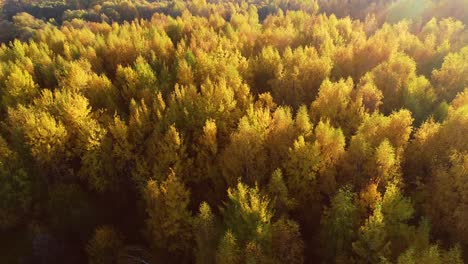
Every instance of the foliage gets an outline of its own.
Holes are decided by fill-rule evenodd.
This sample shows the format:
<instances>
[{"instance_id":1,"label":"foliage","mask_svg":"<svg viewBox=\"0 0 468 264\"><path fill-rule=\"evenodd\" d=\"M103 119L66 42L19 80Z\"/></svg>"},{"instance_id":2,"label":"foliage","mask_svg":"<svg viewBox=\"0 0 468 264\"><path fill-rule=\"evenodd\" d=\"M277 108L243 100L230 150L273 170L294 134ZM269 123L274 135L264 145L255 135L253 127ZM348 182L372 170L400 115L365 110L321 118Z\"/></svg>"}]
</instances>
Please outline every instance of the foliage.
<instances>
[{"instance_id":1,"label":"foliage","mask_svg":"<svg viewBox=\"0 0 468 264\"><path fill-rule=\"evenodd\" d=\"M62 1L0 0L0 185L0 263L259 263L462 263L468 251L467 199L468 125L468 39L467 0L319 0L157 1L135 0L68 0Z\"/></svg>"}]
</instances>

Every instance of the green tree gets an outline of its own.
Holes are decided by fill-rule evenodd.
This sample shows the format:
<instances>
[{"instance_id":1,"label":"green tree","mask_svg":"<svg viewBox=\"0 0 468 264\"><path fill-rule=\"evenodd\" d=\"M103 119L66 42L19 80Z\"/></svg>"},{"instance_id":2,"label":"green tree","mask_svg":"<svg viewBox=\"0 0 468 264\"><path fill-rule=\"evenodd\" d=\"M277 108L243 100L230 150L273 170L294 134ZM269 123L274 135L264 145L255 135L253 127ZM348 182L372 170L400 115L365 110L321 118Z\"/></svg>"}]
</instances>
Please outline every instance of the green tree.
<instances>
[{"instance_id":1,"label":"green tree","mask_svg":"<svg viewBox=\"0 0 468 264\"><path fill-rule=\"evenodd\" d=\"M132 99L138 100L141 99L145 99L149 100L154 93L158 91L157 79L155 74L151 67L148 63L143 57L139 56L134 63L132 67L124 67L119 65L116 72L116 79L120 87L123 98L129 101Z\"/></svg>"},{"instance_id":2,"label":"green tree","mask_svg":"<svg viewBox=\"0 0 468 264\"><path fill-rule=\"evenodd\" d=\"M416 124L420 124L425 121L431 112L434 107L436 96L431 84L425 77L421 76L410 81L405 89L405 93L403 99L405 108L409 109L412 113L414 117Z\"/></svg>"},{"instance_id":3,"label":"green tree","mask_svg":"<svg viewBox=\"0 0 468 264\"><path fill-rule=\"evenodd\" d=\"M227 229L231 231L237 242L240 248L244 248L250 242L257 242L261 244L268 243L271 230L271 224L270 222L273 215L269 198L260 193L258 187L251 188L239 181L235 189L231 188L228 189L228 200L223 210L224 223Z\"/></svg>"},{"instance_id":4,"label":"green tree","mask_svg":"<svg viewBox=\"0 0 468 264\"><path fill-rule=\"evenodd\" d=\"M411 240L410 236L414 232L414 228L408 225L408 221L413 217L414 210L409 199L403 196L399 188L394 183L390 183L386 186L386 190L381 202L377 204L371 215L359 229L357 241L352 243L353 251L358 256L358 260L363 263L377 263L381 261L391 261L404 251L408 246Z\"/></svg>"},{"instance_id":5,"label":"green tree","mask_svg":"<svg viewBox=\"0 0 468 264\"><path fill-rule=\"evenodd\" d=\"M276 169L273 173L268 184L267 189L268 195L272 200L274 202L274 206L275 210L274 211L276 216L280 216L287 215L287 212L295 206L295 201L289 197L289 192L287 187L284 181L282 172L280 169Z\"/></svg>"},{"instance_id":6,"label":"green tree","mask_svg":"<svg viewBox=\"0 0 468 264\"><path fill-rule=\"evenodd\" d=\"M356 232L359 221L359 211L356 202L356 194L352 192L348 186L339 190L333 198L330 207L326 209L322 215L321 223L323 242L324 240L324 247L327 253L325 255L326 259L333 261L341 258L344 259L351 257L351 244L357 236Z\"/></svg>"}]
</instances>

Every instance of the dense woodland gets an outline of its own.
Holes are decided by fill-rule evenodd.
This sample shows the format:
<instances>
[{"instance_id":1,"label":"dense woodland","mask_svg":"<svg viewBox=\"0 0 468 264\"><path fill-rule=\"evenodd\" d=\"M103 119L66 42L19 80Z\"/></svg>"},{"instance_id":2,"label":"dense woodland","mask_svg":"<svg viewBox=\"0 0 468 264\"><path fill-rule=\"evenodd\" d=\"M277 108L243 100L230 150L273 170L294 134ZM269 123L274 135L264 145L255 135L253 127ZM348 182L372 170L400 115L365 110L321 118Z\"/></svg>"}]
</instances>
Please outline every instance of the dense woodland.
<instances>
[{"instance_id":1,"label":"dense woodland","mask_svg":"<svg viewBox=\"0 0 468 264\"><path fill-rule=\"evenodd\" d=\"M276 0L110 1L88 0L45 1L37 0L5 0L1 2L0 59L0 263L77 264L175 263L220 264L342 263L457 264L468 260L468 28L468 0Z\"/></svg>"}]
</instances>

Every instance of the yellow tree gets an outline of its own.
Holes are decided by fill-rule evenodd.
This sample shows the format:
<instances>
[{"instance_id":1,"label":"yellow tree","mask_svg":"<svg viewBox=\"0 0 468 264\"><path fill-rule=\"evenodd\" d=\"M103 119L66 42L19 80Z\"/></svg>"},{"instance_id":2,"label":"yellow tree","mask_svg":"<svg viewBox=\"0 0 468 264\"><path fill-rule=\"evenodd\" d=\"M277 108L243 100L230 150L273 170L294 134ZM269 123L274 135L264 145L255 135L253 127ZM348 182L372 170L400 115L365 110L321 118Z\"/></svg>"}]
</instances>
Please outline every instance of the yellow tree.
<instances>
[{"instance_id":1,"label":"yellow tree","mask_svg":"<svg viewBox=\"0 0 468 264\"><path fill-rule=\"evenodd\" d=\"M13 107L19 104L25 104L31 102L34 97L39 94L39 89L38 85L34 83L33 76L27 71L22 69L16 65L11 65L9 76L6 77L5 84L2 94L2 103L3 107L11 106Z\"/></svg>"},{"instance_id":2,"label":"yellow tree","mask_svg":"<svg viewBox=\"0 0 468 264\"><path fill-rule=\"evenodd\" d=\"M468 47L463 47L459 52L455 53L451 53L446 56L443 63L441 68L437 69L432 72L432 79L435 84L436 90L440 98L444 99L449 102L460 92L468 86L468 78L466 73L468 68Z\"/></svg>"},{"instance_id":3,"label":"yellow tree","mask_svg":"<svg viewBox=\"0 0 468 264\"><path fill-rule=\"evenodd\" d=\"M371 180L375 183L381 183L385 185L385 182L396 179L400 177L400 163L409 140L412 129L411 125L413 120L409 111L405 110L400 110L399 112L395 112L389 116L385 116L375 113L368 118L362 123L357 132L352 138L343 165L345 173L348 177L352 177L357 185L364 185Z\"/></svg>"},{"instance_id":4,"label":"yellow tree","mask_svg":"<svg viewBox=\"0 0 468 264\"><path fill-rule=\"evenodd\" d=\"M291 193L291 195L301 203L312 200L317 197L317 176L320 166L321 159L319 146L310 142L305 141L304 136L299 136L289 151L288 159L283 164L287 187Z\"/></svg>"},{"instance_id":5,"label":"yellow tree","mask_svg":"<svg viewBox=\"0 0 468 264\"><path fill-rule=\"evenodd\" d=\"M399 53L391 55L389 59L378 66L371 71L374 82L378 89L382 91L383 97L383 102L382 109L383 113L388 114L395 110L399 110L403 105L403 101L404 91L410 80L416 77L416 63L411 58L404 54Z\"/></svg>"},{"instance_id":6,"label":"yellow tree","mask_svg":"<svg viewBox=\"0 0 468 264\"><path fill-rule=\"evenodd\" d=\"M267 108L261 108L251 107L248 111L246 116L241 118L237 129L231 136L231 140L221 155L221 167L222 173L228 185L233 187L236 183L240 176L247 184L253 185L256 183L260 184L264 182L268 176L268 167L265 143L269 125L271 121L270 110Z\"/></svg>"},{"instance_id":7,"label":"yellow tree","mask_svg":"<svg viewBox=\"0 0 468 264\"><path fill-rule=\"evenodd\" d=\"M172 171L164 182L159 184L153 180L148 181L144 194L144 199L146 203L146 212L148 216L146 222L146 234L151 245L155 249L156 257L163 257L169 255L177 259L182 260L190 254L192 235L192 216L188 208L190 200L190 194L178 177Z\"/></svg>"},{"instance_id":8,"label":"yellow tree","mask_svg":"<svg viewBox=\"0 0 468 264\"><path fill-rule=\"evenodd\" d=\"M334 83L328 80L325 80L320 87L318 95L316 99L311 105L310 113L313 121L317 123L320 119L329 120L330 124L335 127L341 127L345 135L348 136L352 135L357 129L365 117L365 111L362 105L362 101L353 100L352 94L354 85L352 79L348 77L347 81L343 79L336 83Z\"/></svg>"},{"instance_id":9,"label":"yellow tree","mask_svg":"<svg viewBox=\"0 0 468 264\"><path fill-rule=\"evenodd\" d=\"M118 263L119 259L119 255L123 247L122 239L118 233L111 227L107 226L103 226L96 229L94 234L88 243L86 249L88 256L89 263L94 264L105 264Z\"/></svg>"}]
</instances>

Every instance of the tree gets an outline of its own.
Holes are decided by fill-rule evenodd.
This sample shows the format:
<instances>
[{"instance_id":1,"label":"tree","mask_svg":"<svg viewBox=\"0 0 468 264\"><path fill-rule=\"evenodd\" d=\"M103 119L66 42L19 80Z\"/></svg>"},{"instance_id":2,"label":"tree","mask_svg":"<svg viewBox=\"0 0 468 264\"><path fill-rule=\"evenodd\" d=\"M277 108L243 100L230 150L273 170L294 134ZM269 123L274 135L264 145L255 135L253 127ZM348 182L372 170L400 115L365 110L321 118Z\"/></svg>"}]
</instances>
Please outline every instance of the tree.
<instances>
[{"instance_id":1,"label":"tree","mask_svg":"<svg viewBox=\"0 0 468 264\"><path fill-rule=\"evenodd\" d=\"M215 180L215 175L217 171L216 164L216 158L218 154L218 140L217 138L218 134L216 122L211 119L210 120L206 120L202 135L200 135L197 141L197 145L194 147L196 152L196 157L194 162L195 168L195 173L196 181L202 181L207 179L211 180Z\"/></svg>"},{"instance_id":2,"label":"tree","mask_svg":"<svg viewBox=\"0 0 468 264\"><path fill-rule=\"evenodd\" d=\"M192 238L192 217L190 212L187 208L190 200L190 193L186 189L183 184L173 171L171 172L165 181L159 184L153 180L148 181L145 191L144 196L146 203L146 212L148 216L146 223L147 236L151 245L157 252L160 258L167 253L179 259L184 259L190 251Z\"/></svg>"},{"instance_id":3,"label":"tree","mask_svg":"<svg viewBox=\"0 0 468 264\"><path fill-rule=\"evenodd\" d=\"M374 174L374 180L378 185L381 181L385 183L393 180L397 180L399 176L399 162L395 154L394 149L388 140L384 140L376 149L374 155L374 160L371 168L372 172L369 172L369 175Z\"/></svg>"},{"instance_id":4,"label":"tree","mask_svg":"<svg viewBox=\"0 0 468 264\"><path fill-rule=\"evenodd\" d=\"M34 16L26 12L18 12L18 13L14 15L12 19L14 23L14 28L16 29L17 33L17 38L23 40L21 41L26 41L33 37L37 32L37 31L46 27L47 27L47 23L40 19L35 18Z\"/></svg>"},{"instance_id":5,"label":"tree","mask_svg":"<svg viewBox=\"0 0 468 264\"><path fill-rule=\"evenodd\" d=\"M466 73L468 66L468 47L464 47L457 53L451 53L446 56L443 63L441 68L432 72L432 79L435 84L436 90L440 98L444 99L449 102L461 91L468 86L468 80L465 73Z\"/></svg>"},{"instance_id":6,"label":"tree","mask_svg":"<svg viewBox=\"0 0 468 264\"><path fill-rule=\"evenodd\" d=\"M413 227L408 225L408 221L412 218L414 211L411 201L407 198L403 196L400 190L395 183L388 183L381 202L377 204L371 215L359 229L358 238L352 245L354 253L358 255L360 261L367 263L376 263L383 260L390 261L404 251L408 246L411 240L411 235L414 231Z\"/></svg>"},{"instance_id":7,"label":"tree","mask_svg":"<svg viewBox=\"0 0 468 264\"><path fill-rule=\"evenodd\" d=\"M451 113L456 111L465 106L468 105L468 88L465 88L463 92L458 93L457 95L451 103L450 107L450 111Z\"/></svg>"},{"instance_id":8,"label":"tree","mask_svg":"<svg viewBox=\"0 0 468 264\"><path fill-rule=\"evenodd\" d=\"M276 78L278 78L283 70L282 59L279 53L275 48L269 46L263 48L257 56L253 57L249 60L249 83L252 88L253 92L259 94L272 91L272 85Z\"/></svg>"},{"instance_id":9,"label":"tree","mask_svg":"<svg viewBox=\"0 0 468 264\"><path fill-rule=\"evenodd\" d=\"M221 158L222 162L221 170L228 186L234 186L238 178L241 177L247 183L251 185L263 183L268 175L267 166L267 160L265 145L265 141L267 134L267 128L271 121L271 118L269 109L259 108L251 108L246 115L239 120L239 124L237 129L231 136L231 141L224 151Z\"/></svg>"},{"instance_id":10,"label":"tree","mask_svg":"<svg viewBox=\"0 0 468 264\"><path fill-rule=\"evenodd\" d=\"M413 240L408 248L403 253L398 256L397 263L400 264L425 263L463 263L460 248L456 246L446 250L438 244L431 244L430 237L430 227L428 219L423 219L420 223L415 232Z\"/></svg>"},{"instance_id":11,"label":"tree","mask_svg":"<svg viewBox=\"0 0 468 264\"><path fill-rule=\"evenodd\" d=\"M328 57L320 56L316 49L314 47L298 48L294 50L288 47L285 51L283 57L283 66L279 76L272 82L273 96L276 102L280 104L286 104L291 106L295 109L302 104L309 105L313 100L317 94L319 85L330 75L332 67L332 61Z\"/></svg>"},{"instance_id":12,"label":"tree","mask_svg":"<svg viewBox=\"0 0 468 264\"><path fill-rule=\"evenodd\" d=\"M394 183L388 183L381 203L381 211L384 216L385 228L389 241L393 256L397 255L403 251L411 242L410 235L413 231L413 227L408 225L408 221L412 219L414 212L413 206L411 200L408 198L404 197L399 187Z\"/></svg>"},{"instance_id":13,"label":"tree","mask_svg":"<svg viewBox=\"0 0 468 264\"><path fill-rule=\"evenodd\" d=\"M225 263L220 258L221 252L228 262L236 259L238 263L302 263L304 246L300 234L298 225L293 221L286 219L284 215L278 220L272 224L271 221L273 213L269 197L260 193L258 187L251 188L239 182L236 189L228 188L228 201L222 210L226 231L225 236L221 241L218 248L217 263Z\"/></svg>"},{"instance_id":14,"label":"tree","mask_svg":"<svg viewBox=\"0 0 468 264\"><path fill-rule=\"evenodd\" d=\"M127 178L134 166L134 147L129 141L129 129L127 125L119 116L115 116L107 127L109 132L102 140L98 147L85 153L82 158L82 165L79 172L82 177L86 178L91 188L101 193L119 193L119 197L124 197L123 193L128 189L128 184L131 179Z\"/></svg>"},{"instance_id":15,"label":"tree","mask_svg":"<svg viewBox=\"0 0 468 264\"><path fill-rule=\"evenodd\" d=\"M415 119L416 124L421 124L429 115L434 107L436 96L431 84L425 77L421 76L410 81L407 86L405 90L403 100L405 108L409 109L412 113Z\"/></svg>"},{"instance_id":16,"label":"tree","mask_svg":"<svg viewBox=\"0 0 468 264\"><path fill-rule=\"evenodd\" d=\"M355 97L357 102L361 101L363 106L367 112L372 113L379 110L382 104L383 95L381 90L379 90L375 84L373 79L372 74L368 73L360 79L360 80L355 91Z\"/></svg>"},{"instance_id":17,"label":"tree","mask_svg":"<svg viewBox=\"0 0 468 264\"><path fill-rule=\"evenodd\" d=\"M86 246L89 262L89 263L94 264L104 264L117 263L119 259L119 254L123 246L123 242L122 241L119 234L111 227L107 226L97 228L92 238L88 243L87 248Z\"/></svg>"},{"instance_id":18,"label":"tree","mask_svg":"<svg viewBox=\"0 0 468 264\"><path fill-rule=\"evenodd\" d=\"M0 211L0 230L7 230L14 227L23 222L27 214L30 213L30 207L33 202L33 182L25 167L22 166L20 157L17 152L12 151L5 140L0 135Z\"/></svg>"},{"instance_id":19,"label":"tree","mask_svg":"<svg viewBox=\"0 0 468 264\"><path fill-rule=\"evenodd\" d=\"M274 211L276 216L280 216L287 215L287 212L294 207L295 201L289 197L289 192L283 178L282 172L280 169L276 169L273 173L268 184L267 188L268 196L273 200L275 210Z\"/></svg>"},{"instance_id":20,"label":"tree","mask_svg":"<svg viewBox=\"0 0 468 264\"><path fill-rule=\"evenodd\" d=\"M116 72L116 79L120 87L123 98L129 101L132 99L138 100L141 99L150 99L152 94L159 91L157 83L157 78L151 67L148 63L143 57L139 56L134 63L132 67L124 67L119 65Z\"/></svg>"},{"instance_id":21,"label":"tree","mask_svg":"<svg viewBox=\"0 0 468 264\"><path fill-rule=\"evenodd\" d=\"M320 191L327 194L333 193L336 188L336 169L340 162L344 158L345 152L345 137L341 129L332 127L329 123L320 121L315 128L314 132L315 138L315 145L319 149L321 161L320 162L318 181Z\"/></svg>"},{"instance_id":22,"label":"tree","mask_svg":"<svg viewBox=\"0 0 468 264\"><path fill-rule=\"evenodd\" d=\"M304 136L307 140L312 135L313 129L313 125L310 119L310 117L306 106L305 105L301 105L298 110L295 117L294 124L298 134Z\"/></svg>"},{"instance_id":23,"label":"tree","mask_svg":"<svg viewBox=\"0 0 468 264\"><path fill-rule=\"evenodd\" d=\"M299 227L297 223L293 221L283 218L282 217L272 225L272 250L273 258L276 263L283 263L302 264L304 261L304 244L302 240Z\"/></svg>"},{"instance_id":24,"label":"tree","mask_svg":"<svg viewBox=\"0 0 468 264\"><path fill-rule=\"evenodd\" d=\"M269 241L269 237L271 230L271 224L270 222L273 215L271 210L269 198L261 194L260 193L258 187L251 188L239 181L235 189L231 188L228 189L228 200L222 211L226 228L231 231L241 249L245 247L249 242L257 242L263 245Z\"/></svg>"},{"instance_id":25,"label":"tree","mask_svg":"<svg viewBox=\"0 0 468 264\"><path fill-rule=\"evenodd\" d=\"M35 96L39 94L38 85L34 83L33 77L29 72L21 68L16 65L12 65L8 76L5 81L5 86L3 92L2 99L2 103L4 107L10 106L14 107L18 104L25 104L30 102Z\"/></svg>"},{"instance_id":26,"label":"tree","mask_svg":"<svg viewBox=\"0 0 468 264\"><path fill-rule=\"evenodd\" d=\"M218 232L216 224L216 219L211 210L210 206L204 201L200 206L199 213L194 221L194 235L196 244L195 253L195 259L196 263L203 263L210 264L215 263L216 257L214 248L216 248L218 237Z\"/></svg>"},{"instance_id":27,"label":"tree","mask_svg":"<svg viewBox=\"0 0 468 264\"><path fill-rule=\"evenodd\" d=\"M216 263L219 264L235 264L240 263L241 257L241 253L239 248L237 244L237 241L232 232L228 230L225 234L220 243L219 244L216 255Z\"/></svg>"},{"instance_id":28,"label":"tree","mask_svg":"<svg viewBox=\"0 0 468 264\"><path fill-rule=\"evenodd\" d=\"M376 113L373 114L362 123L357 132L351 139L350 145L346 153L345 161L343 163L344 168L348 176L353 178L356 183L361 186L366 185L370 179L377 183L381 182L384 186L387 179L399 178L400 174L400 164L403 153L407 146L412 129L412 120L410 112L406 110L401 110L390 115L386 116Z\"/></svg>"},{"instance_id":29,"label":"tree","mask_svg":"<svg viewBox=\"0 0 468 264\"><path fill-rule=\"evenodd\" d=\"M27 108L23 106L20 106L16 109L10 109L8 113L10 123L20 132L20 136L24 136L24 143L28 146L33 157L39 164L53 163L58 160L62 159L65 154L67 141L69 136L67 131L63 123L52 116L49 113L42 110Z\"/></svg>"},{"instance_id":30,"label":"tree","mask_svg":"<svg viewBox=\"0 0 468 264\"><path fill-rule=\"evenodd\" d=\"M459 264L464 263L462 258L461 253L459 248L453 248L447 251L442 249L437 245L433 245L424 250L418 251L414 248L410 248L398 257L397 263L400 264L432 263L454 263Z\"/></svg>"},{"instance_id":31,"label":"tree","mask_svg":"<svg viewBox=\"0 0 468 264\"><path fill-rule=\"evenodd\" d=\"M406 180L412 183L418 180L418 179L426 181L432 168L432 162L429 161L437 156L434 146L437 146L438 139L441 127L441 125L430 118L420 126L415 132L413 138L407 148L405 158L406 156L404 171Z\"/></svg>"},{"instance_id":32,"label":"tree","mask_svg":"<svg viewBox=\"0 0 468 264\"><path fill-rule=\"evenodd\" d=\"M373 69L371 73L373 77L374 82L378 89L382 91L383 97L383 102L382 109L383 113L388 114L403 107L403 96L405 88L411 79L415 78L416 70L416 63L411 58L403 54L399 53L393 55L385 62Z\"/></svg>"},{"instance_id":33,"label":"tree","mask_svg":"<svg viewBox=\"0 0 468 264\"><path fill-rule=\"evenodd\" d=\"M301 203L315 198L317 194L317 175L321 160L320 151L318 146L310 142L306 142L303 136L299 136L297 140L294 142L293 147L289 149L289 154L288 158L283 165L285 173L287 186L291 194Z\"/></svg>"},{"instance_id":34,"label":"tree","mask_svg":"<svg viewBox=\"0 0 468 264\"><path fill-rule=\"evenodd\" d=\"M183 140L182 136L179 132L174 125L170 125L166 132L162 138L156 137L152 138L154 145L150 145L150 147L155 147L155 149L148 148L149 153L153 153L155 162L152 169L153 174L156 179L162 179L166 175L172 170L179 175L187 175L186 171L191 163L191 160L188 159L186 152L186 147Z\"/></svg>"},{"instance_id":35,"label":"tree","mask_svg":"<svg viewBox=\"0 0 468 264\"><path fill-rule=\"evenodd\" d=\"M466 167L468 164L468 155L464 153L460 153L454 152L450 157L449 165L436 167L429 185L429 202L427 205L427 211L432 218L436 229L448 234L453 241L463 241L463 237L467 236L467 225L465 220L467 216L466 203L467 203L465 195L468 189Z\"/></svg>"},{"instance_id":36,"label":"tree","mask_svg":"<svg viewBox=\"0 0 468 264\"><path fill-rule=\"evenodd\" d=\"M316 99L311 106L311 116L315 123L321 120L329 120L330 124L335 127L341 127L343 130L345 135L349 136L353 134L364 119L365 115L364 109L362 106L361 102L353 101L352 95L354 83L352 79L348 78L345 82L343 79L336 83L333 83L327 79L321 84L318 95Z\"/></svg>"},{"instance_id":37,"label":"tree","mask_svg":"<svg viewBox=\"0 0 468 264\"><path fill-rule=\"evenodd\" d=\"M338 190L332 200L329 208L325 209L321 220L322 238L324 242L324 247L327 253L325 255L326 259L332 261L340 259L345 259L351 255L351 243L356 239L356 231L359 221L359 209L356 204L356 194L352 192L348 186Z\"/></svg>"},{"instance_id":38,"label":"tree","mask_svg":"<svg viewBox=\"0 0 468 264\"><path fill-rule=\"evenodd\" d=\"M94 74L91 68L91 63L84 59L72 62L62 59L60 61L62 64L56 74L59 86L68 91L75 92L82 92L86 90L89 81Z\"/></svg>"},{"instance_id":39,"label":"tree","mask_svg":"<svg viewBox=\"0 0 468 264\"><path fill-rule=\"evenodd\" d=\"M268 172L272 171L277 164L279 164L287 158L288 149L293 143L296 136L294 125L294 121L292 115L290 107L278 106L272 115L272 118L268 126L267 135L265 140L265 144L266 154L270 163L274 165L268 167Z\"/></svg>"},{"instance_id":40,"label":"tree","mask_svg":"<svg viewBox=\"0 0 468 264\"><path fill-rule=\"evenodd\" d=\"M378 263L383 260L386 260L391 253L389 248L390 244L385 230L384 218L379 205L374 211L372 215L367 219L364 225L359 228L358 235L358 240L352 244L353 251L363 263Z\"/></svg>"}]
</instances>

